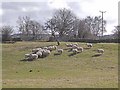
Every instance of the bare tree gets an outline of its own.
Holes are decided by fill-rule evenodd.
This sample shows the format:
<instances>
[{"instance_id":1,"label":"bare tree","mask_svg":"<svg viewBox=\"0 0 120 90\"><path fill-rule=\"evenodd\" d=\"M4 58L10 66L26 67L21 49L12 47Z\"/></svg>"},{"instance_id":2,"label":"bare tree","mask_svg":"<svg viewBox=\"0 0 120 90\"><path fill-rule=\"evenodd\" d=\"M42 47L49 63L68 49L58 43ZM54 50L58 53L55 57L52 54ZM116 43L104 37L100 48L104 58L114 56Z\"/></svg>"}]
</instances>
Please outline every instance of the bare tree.
<instances>
[{"instance_id":1,"label":"bare tree","mask_svg":"<svg viewBox=\"0 0 120 90\"><path fill-rule=\"evenodd\" d=\"M42 31L43 27L41 24L34 20L31 20L30 17L26 16L27 17L19 17L17 22L18 24L18 28L21 33L22 33L22 37L24 40L24 37L30 37L31 34L33 36L33 40L34 39L38 38L36 37L38 33L39 35L41 31Z\"/></svg>"},{"instance_id":2,"label":"bare tree","mask_svg":"<svg viewBox=\"0 0 120 90\"><path fill-rule=\"evenodd\" d=\"M119 38L120 40L120 26L119 25L114 27L116 28L112 31L115 37L115 38Z\"/></svg>"},{"instance_id":3,"label":"bare tree","mask_svg":"<svg viewBox=\"0 0 120 90\"><path fill-rule=\"evenodd\" d=\"M9 25L5 25L5 26L0 27L0 29L2 36L2 41L10 41L11 39L11 35L13 32L13 27Z\"/></svg>"},{"instance_id":4,"label":"bare tree","mask_svg":"<svg viewBox=\"0 0 120 90\"><path fill-rule=\"evenodd\" d=\"M54 15L50 21L48 21L49 25L50 26L45 26L50 28L48 29L51 29L55 31L56 32L58 32L60 37L64 36L65 35L69 32L73 30L73 26L74 22L76 19L76 18L75 14L71 11L67 9L59 9L61 10L57 10L54 14ZM49 22L53 21L52 22L52 23Z\"/></svg>"},{"instance_id":5,"label":"bare tree","mask_svg":"<svg viewBox=\"0 0 120 90\"><path fill-rule=\"evenodd\" d=\"M87 23L86 25L84 18L83 20L79 20L78 25L79 26L75 26L78 28L78 37L81 38L90 38L92 35L89 29Z\"/></svg>"},{"instance_id":6,"label":"bare tree","mask_svg":"<svg viewBox=\"0 0 120 90\"><path fill-rule=\"evenodd\" d=\"M87 26L88 24L89 30L90 32L91 30L91 33L95 36L101 36L102 34L102 20L101 16L94 16L96 17L87 16L85 19ZM106 27L105 29L106 25L106 21L104 19L103 24L103 29L105 33L106 31Z\"/></svg>"}]
</instances>

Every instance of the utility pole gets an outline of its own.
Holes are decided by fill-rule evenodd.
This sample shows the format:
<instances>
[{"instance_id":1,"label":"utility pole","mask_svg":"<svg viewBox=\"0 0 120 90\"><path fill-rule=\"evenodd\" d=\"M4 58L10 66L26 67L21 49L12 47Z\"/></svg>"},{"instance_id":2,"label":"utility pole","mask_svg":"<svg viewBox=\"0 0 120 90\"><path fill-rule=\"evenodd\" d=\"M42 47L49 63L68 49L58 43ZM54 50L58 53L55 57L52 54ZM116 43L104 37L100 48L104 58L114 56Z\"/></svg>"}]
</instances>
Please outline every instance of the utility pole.
<instances>
[{"instance_id":1,"label":"utility pole","mask_svg":"<svg viewBox=\"0 0 120 90\"><path fill-rule=\"evenodd\" d=\"M104 28L103 25L104 27L103 22L103 14L107 11L98 11L102 13L102 38L103 36Z\"/></svg>"}]
</instances>

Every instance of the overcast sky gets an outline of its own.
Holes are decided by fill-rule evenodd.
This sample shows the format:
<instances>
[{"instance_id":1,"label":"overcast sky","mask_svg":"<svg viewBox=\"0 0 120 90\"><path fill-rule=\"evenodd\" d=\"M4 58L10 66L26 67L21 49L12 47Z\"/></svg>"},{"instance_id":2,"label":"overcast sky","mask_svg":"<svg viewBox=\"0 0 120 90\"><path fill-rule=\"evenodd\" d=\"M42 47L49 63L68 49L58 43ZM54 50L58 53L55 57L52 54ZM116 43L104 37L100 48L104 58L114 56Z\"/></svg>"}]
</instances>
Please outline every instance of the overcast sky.
<instances>
[{"instance_id":1,"label":"overcast sky","mask_svg":"<svg viewBox=\"0 0 120 90\"><path fill-rule=\"evenodd\" d=\"M33 0L35 1L31 0L27 1L27 0L22 1L20 0L18 3L18 0L4 0L4 3L3 0L0 4L1 8L0 9L0 17L2 17L2 21L0 22L0 26L2 25L6 25L6 24L14 26L18 25L16 23L18 16L30 16L32 20L33 19L34 19L41 23L43 23L49 18L51 18L54 11L54 10L62 8L66 8L71 10L80 18L85 18L85 17L90 15L91 16L97 16L101 15L100 10L102 11L106 11L105 15L104 13L104 18L107 22L107 27L106 25L107 33L105 34L111 34L111 32L114 28L114 26L118 25L118 4L119 0Z\"/></svg>"}]
</instances>

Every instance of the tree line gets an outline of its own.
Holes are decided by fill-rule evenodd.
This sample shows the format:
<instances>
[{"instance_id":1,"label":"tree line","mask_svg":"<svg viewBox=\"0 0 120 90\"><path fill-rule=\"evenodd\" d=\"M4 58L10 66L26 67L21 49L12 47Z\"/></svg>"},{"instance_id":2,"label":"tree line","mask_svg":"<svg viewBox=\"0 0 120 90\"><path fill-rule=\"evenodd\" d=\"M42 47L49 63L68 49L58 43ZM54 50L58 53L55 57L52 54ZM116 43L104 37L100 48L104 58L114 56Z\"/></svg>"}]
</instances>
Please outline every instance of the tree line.
<instances>
[{"instance_id":1,"label":"tree line","mask_svg":"<svg viewBox=\"0 0 120 90\"><path fill-rule=\"evenodd\" d=\"M100 16L88 16L85 18L83 18L81 19L76 16L75 13L70 10L63 8L65 9L60 9L55 11L53 14L52 18L48 19L43 25L37 21L36 20L32 20L30 17L26 16L22 17L18 17L17 23L17 27L20 33L21 33L21 37L23 40L31 35L32 35L32 40L36 40L37 39L37 35L42 34L40 33L46 30L49 30L51 33L51 37L52 37L58 41L57 37L56 36L56 32L59 39L65 40L64 39L69 37L70 38L80 38L82 39L89 38L93 39L102 36L102 17ZM14 30L12 26L7 25L5 26L0 27L0 31L2 32L2 36L3 40L10 40L10 36L13 32ZM120 27L116 26L114 32L114 33L117 37L119 30L120 32ZM106 20L103 20L103 32L106 32L106 24L107 24Z\"/></svg>"}]
</instances>

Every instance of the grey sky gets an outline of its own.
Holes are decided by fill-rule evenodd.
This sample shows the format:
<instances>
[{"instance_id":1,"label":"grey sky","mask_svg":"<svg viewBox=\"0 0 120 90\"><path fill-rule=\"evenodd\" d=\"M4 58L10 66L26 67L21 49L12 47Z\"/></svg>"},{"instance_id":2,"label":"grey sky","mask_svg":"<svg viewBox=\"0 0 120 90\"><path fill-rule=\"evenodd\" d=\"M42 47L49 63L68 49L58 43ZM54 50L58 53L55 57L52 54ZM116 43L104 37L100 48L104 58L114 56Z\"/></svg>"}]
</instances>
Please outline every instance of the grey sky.
<instances>
[{"instance_id":1,"label":"grey sky","mask_svg":"<svg viewBox=\"0 0 120 90\"><path fill-rule=\"evenodd\" d=\"M36 1L29 2L31 1L23 2L16 2L13 0L14 2L9 2L6 0L3 2L2 3L2 8L0 10L0 15L2 18L2 22L0 22L0 25L8 24L14 26L18 25L16 23L18 16L30 16L32 20L33 19L34 19L43 24L48 18L52 17L52 15L55 9L66 8L71 10L80 18L85 18L85 17L90 15L91 16L98 16L102 14L98 11L100 10L104 10L107 11L104 15L104 19L107 20L107 25L106 30L107 28L107 34L110 34L111 32L114 28L114 26L118 24L118 1L120 0L42 0L35 2Z\"/></svg>"}]
</instances>

